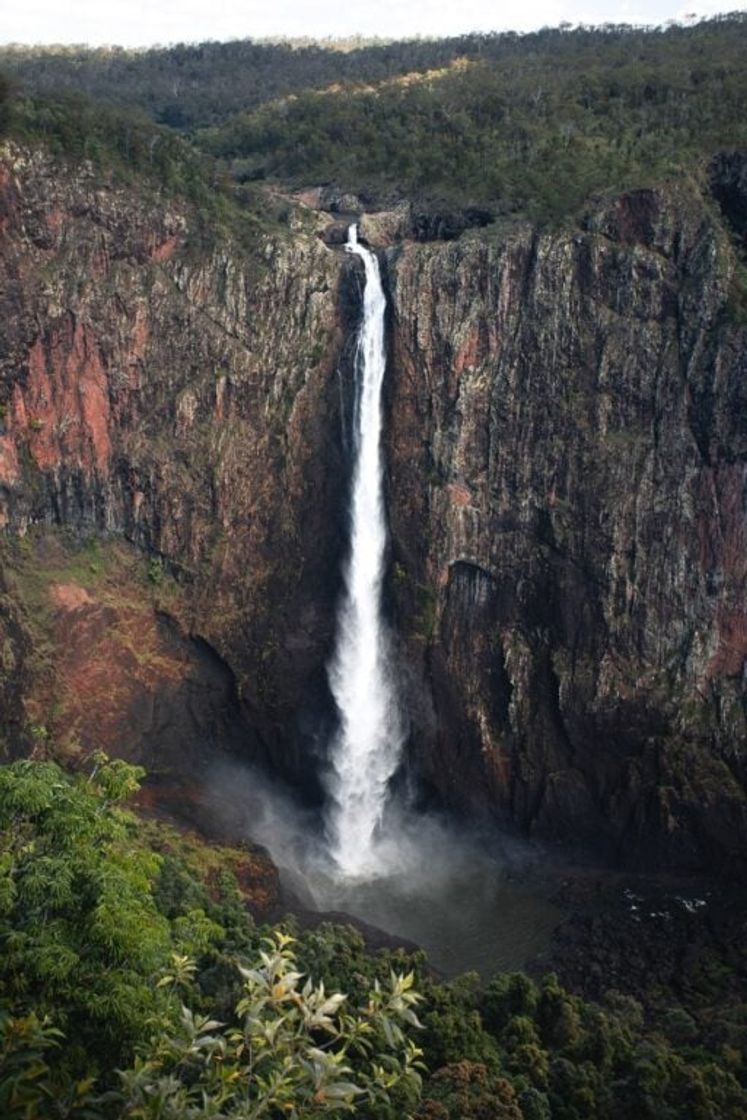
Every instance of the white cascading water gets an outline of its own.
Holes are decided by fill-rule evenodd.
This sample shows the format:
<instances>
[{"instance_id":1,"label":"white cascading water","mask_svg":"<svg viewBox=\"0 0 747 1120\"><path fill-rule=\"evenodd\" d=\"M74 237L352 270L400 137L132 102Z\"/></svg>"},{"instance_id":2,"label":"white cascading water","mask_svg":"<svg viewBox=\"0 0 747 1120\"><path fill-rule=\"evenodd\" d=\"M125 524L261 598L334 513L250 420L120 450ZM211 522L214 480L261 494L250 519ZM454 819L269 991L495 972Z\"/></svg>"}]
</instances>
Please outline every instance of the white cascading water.
<instances>
[{"instance_id":1,"label":"white cascading water","mask_svg":"<svg viewBox=\"0 0 747 1120\"><path fill-rule=\"evenodd\" d=\"M332 800L328 821L332 856L340 873L353 879L375 875L380 869L380 830L390 780L397 768L403 738L395 690L391 679L388 635L380 607L387 535L383 496L381 440L382 422L381 396L386 363L384 322L386 303L376 256L358 243L356 225L349 228L346 250L362 258L365 268L363 315L356 351L357 413L355 420L355 457L351 503L350 550L344 574L345 591L339 612L336 647L329 669L330 686L339 712L340 726L331 751L332 772L329 783Z\"/></svg>"}]
</instances>

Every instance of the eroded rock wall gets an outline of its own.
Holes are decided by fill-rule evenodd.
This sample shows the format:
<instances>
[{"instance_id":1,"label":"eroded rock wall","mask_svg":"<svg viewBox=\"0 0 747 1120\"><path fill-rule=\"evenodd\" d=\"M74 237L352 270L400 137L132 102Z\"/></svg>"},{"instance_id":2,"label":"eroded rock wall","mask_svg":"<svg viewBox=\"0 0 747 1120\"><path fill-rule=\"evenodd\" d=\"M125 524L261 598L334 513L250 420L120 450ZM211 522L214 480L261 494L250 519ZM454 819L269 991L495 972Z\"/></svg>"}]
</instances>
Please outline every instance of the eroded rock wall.
<instances>
[{"instance_id":1,"label":"eroded rock wall","mask_svg":"<svg viewBox=\"0 0 747 1120\"><path fill-rule=\"evenodd\" d=\"M234 238L206 226L198 215L137 190L114 186L85 165L73 168L37 152L7 147L0 164L0 299L3 305L0 353L0 525L15 534L40 524L68 526L82 533L121 534L173 567L190 587L188 629L210 642L235 674L247 718L256 731L255 745L288 769L302 770L315 724L306 712L324 700L324 666L334 615L345 469L340 437L339 363L345 340L339 278L347 263L317 238L284 231L257 232L248 251Z\"/></svg>"},{"instance_id":2,"label":"eroded rock wall","mask_svg":"<svg viewBox=\"0 0 747 1120\"><path fill-rule=\"evenodd\" d=\"M449 802L494 813L534 835L652 866L736 866L747 840L745 784L747 611L747 331L732 308L735 257L724 226L696 192L684 189L630 194L597 209L582 232L540 235L525 227L489 241L484 234L447 245L406 245L388 250L393 325L389 442L391 512L396 554L393 588L409 660L419 666L410 685L417 764Z\"/></svg>"}]
</instances>

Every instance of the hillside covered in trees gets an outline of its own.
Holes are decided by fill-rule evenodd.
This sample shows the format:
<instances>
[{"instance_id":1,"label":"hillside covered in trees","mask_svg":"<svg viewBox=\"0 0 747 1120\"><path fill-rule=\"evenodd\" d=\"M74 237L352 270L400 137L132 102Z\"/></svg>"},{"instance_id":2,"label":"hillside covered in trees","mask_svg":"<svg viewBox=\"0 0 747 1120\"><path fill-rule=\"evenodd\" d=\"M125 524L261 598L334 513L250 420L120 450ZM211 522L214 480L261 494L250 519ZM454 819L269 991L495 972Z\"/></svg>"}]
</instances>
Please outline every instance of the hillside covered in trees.
<instances>
[{"instance_id":1,"label":"hillside covered in trees","mask_svg":"<svg viewBox=\"0 0 747 1120\"><path fill-rule=\"evenodd\" d=\"M242 904L229 850L211 850L163 825L142 822L124 808L143 774L136 768L98 756L72 777L50 761L21 761L0 770L0 1108L5 1120L219 1118L308 1117L351 1112L375 1120L412 1116L420 1120L634 1120L737 1120L746 1114L744 1007L715 1007L695 1015L676 1004L651 1023L637 1001L610 990L601 1006L569 994L551 974L536 982L519 973L503 974L482 987L474 974L445 985L433 977L422 954L391 950L367 953L358 932L334 925L300 933L291 921L280 928L256 927Z\"/></svg>"},{"instance_id":2,"label":"hillside covered in trees","mask_svg":"<svg viewBox=\"0 0 747 1120\"><path fill-rule=\"evenodd\" d=\"M0 65L16 84L20 100L32 99L24 119L50 112L39 99L85 93L99 106L137 112L178 131L213 162L213 183L264 181L298 187L327 182L377 205L401 197L487 207L493 215L523 214L539 222L554 222L574 215L593 192L632 188L691 172L718 151L747 144L747 17L736 13L690 26L648 30L620 26L547 30L528 35L476 35L444 40L340 46L264 44L245 41L144 51L6 48L0 55Z\"/></svg>"}]
</instances>

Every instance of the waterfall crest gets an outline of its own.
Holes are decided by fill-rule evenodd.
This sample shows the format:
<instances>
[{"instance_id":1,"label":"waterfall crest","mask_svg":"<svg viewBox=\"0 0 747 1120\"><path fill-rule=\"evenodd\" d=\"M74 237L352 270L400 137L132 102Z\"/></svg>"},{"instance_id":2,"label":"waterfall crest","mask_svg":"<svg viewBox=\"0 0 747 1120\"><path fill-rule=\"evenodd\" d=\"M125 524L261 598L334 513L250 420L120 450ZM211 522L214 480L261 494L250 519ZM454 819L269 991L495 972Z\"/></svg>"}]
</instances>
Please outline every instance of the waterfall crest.
<instances>
[{"instance_id":1,"label":"waterfall crest","mask_svg":"<svg viewBox=\"0 0 747 1120\"><path fill-rule=\"evenodd\" d=\"M381 447L382 416L381 399L386 362L385 323L386 302L376 256L358 243L356 225L349 228L346 250L361 258L365 268L363 315L358 337L355 362L357 411L354 422L354 464L350 516L350 546L344 573L344 592L338 615L336 647L328 670L331 689L339 712L339 730L332 745L329 787L332 800L328 820L332 855L341 874L357 878L373 875L379 870L378 835L387 798L388 784L399 762L403 736L395 688L391 678L389 640L380 607L387 535L383 496L383 469Z\"/></svg>"}]
</instances>

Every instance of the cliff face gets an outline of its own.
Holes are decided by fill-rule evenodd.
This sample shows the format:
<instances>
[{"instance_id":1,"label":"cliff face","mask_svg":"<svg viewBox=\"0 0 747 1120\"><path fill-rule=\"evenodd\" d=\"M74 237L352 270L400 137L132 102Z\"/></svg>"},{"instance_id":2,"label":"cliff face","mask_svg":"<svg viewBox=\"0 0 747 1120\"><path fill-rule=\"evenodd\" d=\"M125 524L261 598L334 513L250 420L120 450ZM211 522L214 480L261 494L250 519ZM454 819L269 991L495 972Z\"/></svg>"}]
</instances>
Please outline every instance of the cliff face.
<instances>
[{"instance_id":1,"label":"cliff face","mask_svg":"<svg viewBox=\"0 0 747 1120\"><path fill-rule=\"evenodd\" d=\"M538 236L526 228L493 245L477 238L446 245L389 249L393 315L390 445L392 519L397 555L394 590L410 656L421 665L412 687L416 759L435 787L457 804L487 806L531 833L610 853L623 860L685 866L736 859L747 838L745 803L745 667L747 655L747 332L734 308L734 265L725 230L696 195L671 192L639 192L600 208L577 235Z\"/></svg>"},{"instance_id":2,"label":"cliff face","mask_svg":"<svg viewBox=\"0 0 747 1120\"><path fill-rule=\"evenodd\" d=\"M631 194L597 209L583 232L538 236L530 228L470 233L451 243L397 242L384 252L391 297L391 350L386 421L393 559L390 598L401 640L416 767L446 800L527 831L641 863L693 867L735 858L746 840L744 781L747 535L745 512L747 343L726 229L697 195L668 191ZM259 236L251 253L203 228L196 215L33 154L7 149L0 167L0 297L3 307L0 359L0 521L10 537L38 525L67 526L77 533L124 536L179 575L178 643L196 635L210 643L212 698L227 688L223 722L234 745L304 782L315 773L330 718L324 666L331 645L344 525L345 426L357 275L354 262L301 228ZM6 654L0 692L20 736L23 680L32 640L11 581L0 588ZM201 656L180 646L172 656L193 666Z\"/></svg>"},{"instance_id":3,"label":"cliff face","mask_svg":"<svg viewBox=\"0 0 747 1120\"><path fill-rule=\"evenodd\" d=\"M337 365L341 351L340 258L310 236L257 236L254 252L246 254L234 240L203 228L197 215L111 184L85 168L69 168L42 155L8 148L0 167L0 295L3 305L0 367L0 525L17 534L41 524L69 526L81 534L119 534L160 557L179 573L187 589L181 620L184 628L207 639L237 677L247 752L270 754L291 769L301 770L312 738L306 708L317 702L333 620L339 546L341 457Z\"/></svg>"}]
</instances>

